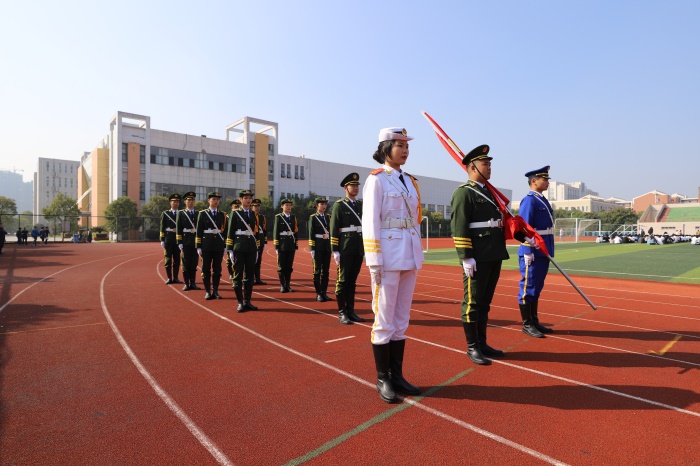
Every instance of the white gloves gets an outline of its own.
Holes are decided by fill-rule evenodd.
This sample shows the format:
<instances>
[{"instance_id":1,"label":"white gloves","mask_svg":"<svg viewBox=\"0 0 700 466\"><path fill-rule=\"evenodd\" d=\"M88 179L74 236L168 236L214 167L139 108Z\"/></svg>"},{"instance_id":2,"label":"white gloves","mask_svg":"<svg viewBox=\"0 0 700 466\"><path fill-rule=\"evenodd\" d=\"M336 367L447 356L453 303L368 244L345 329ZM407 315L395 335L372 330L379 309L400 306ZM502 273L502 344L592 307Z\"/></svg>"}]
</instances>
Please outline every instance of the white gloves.
<instances>
[{"instance_id":1,"label":"white gloves","mask_svg":"<svg viewBox=\"0 0 700 466\"><path fill-rule=\"evenodd\" d=\"M165 242L163 241L160 242L162 248L165 249Z\"/></svg>"},{"instance_id":2,"label":"white gloves","mask_svg":"<svg viewBox=\"0 0 700 466\"><path fill-rule=\"evenodd\" d=\"M333 257L336 264L339 265L340 259L340 253L339 251L335 251L334 253L333 251Z\"/></svg>"},{"instance_id":3,"label":"white gloves","mask_svg":"<svg viewBox=\"0 0 700 466\"><path fill-rule=\"evenodd\" d=\"M371 277L373 282L377 285L381 284L381 278L383 271L383 267L379 265L374 265L376 266L369 266L370 272Z\"/></svg>"},{"instance_id":4,"label":"white gloves","mask_svg":"<svg viewBox=\"0 0 700 466\"><path fill-rule=\"evenodd\" d=\"M534 253L529 253L531 254L524 254L523 257L525 265L529 266L533 263L534 259Z\"/></svg>"},{"instance_id":5,"label":"white gloves","mask_svg":"<svg viewBox=\"0 0 700 466\"><path fill-rule=\"evenodd\" d=\"M228 253L229 259L230 257L231 262L234 262L234 252L233 250L229 250Z\"/></svg>"},{"instance_id":6,"label":"white gloves","mask_svg":"<svg viewBox=\"0 0 700 466\"><path fill-rule=\"evenodd\" d=\"M476 264L475 259L471 258L466 258L462 261L464 273L467 277L472 278L474 273L476 270Z\"/></svg>"},{"instance_id":7,"label":"white gloves","mask_svg":"<svg viewBox=\"0 0 700 466\"><path fill-rule=\"evenodd\" d=\"M184 245L183 244L179 244L178 246L181 251L185 250L184 249Z\"/></svg>"},{"instance_id":8,"label":"white gloves","mask_svg":"<svg viewBox=\"0 0 700 466\"><path fill-rule=\"evenodd\" d=\"M279 255L279 251L277 248L275 251L276 255Z\"/></svg>"},{"instance_id":9,"label":"white gloves","mask_svg":"<svg viewBox=\"0 0 700 466\"><path fill-rule=\"evenodd\" d=\"M315 259L315 250L314 250L310 251L310 252L312 259Z\"/></svg>"},{"instance_id":10,"label":"white gloves","mask_svg":"<svg viewBox=\"0 0 700 466\"><path fill-rule=\"evenodd\" d=\"M201 257L202 255L202 250L203 249L199 248L197 250L198 255Z\"/></svg>"}]
</instances>

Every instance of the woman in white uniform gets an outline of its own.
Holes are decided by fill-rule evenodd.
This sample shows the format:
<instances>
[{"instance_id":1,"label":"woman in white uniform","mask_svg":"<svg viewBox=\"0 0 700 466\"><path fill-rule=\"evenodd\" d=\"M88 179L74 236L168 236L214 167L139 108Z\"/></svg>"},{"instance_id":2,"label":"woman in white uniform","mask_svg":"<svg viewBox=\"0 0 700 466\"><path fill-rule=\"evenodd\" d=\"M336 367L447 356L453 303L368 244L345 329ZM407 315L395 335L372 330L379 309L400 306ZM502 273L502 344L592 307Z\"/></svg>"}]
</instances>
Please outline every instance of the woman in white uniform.
<instances>
[{"instance_id":1,"label":"woman in white uniform","mask_svg":"<svg viewBox=\"0 0 700 466\"><path fill-rule=\"evenodd\" d=\"M363 239L366 261L370 269L373 298L372 307L375 316L371 334L375 363L378 375L377 388L381 399L389 404L397 401L396 392L412 395L419 395L419 389L405 380L402 370L406 337L405 333L409 323L410 309L418 271L424 261L420 233L421 211L420 196L416 179L401 170L409 155L408 141L412 140L403 128L385 128L379 131L379 146L373 157L382 167L372 171L363 188L363 213L362 217Z\"/></svg>"}]
</instances>

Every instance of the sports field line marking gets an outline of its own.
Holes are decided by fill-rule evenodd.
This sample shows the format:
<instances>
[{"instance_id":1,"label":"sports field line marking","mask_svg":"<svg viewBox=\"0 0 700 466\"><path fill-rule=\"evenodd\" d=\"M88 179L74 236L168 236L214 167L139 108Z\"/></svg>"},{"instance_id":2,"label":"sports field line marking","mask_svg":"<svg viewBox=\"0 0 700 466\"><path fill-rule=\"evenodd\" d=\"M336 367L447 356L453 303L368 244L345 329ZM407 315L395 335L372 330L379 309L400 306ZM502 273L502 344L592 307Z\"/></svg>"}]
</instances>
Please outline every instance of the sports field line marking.
<instances>
[{"instance_id":1,"label":"sports field line marking","mask_svg":"<svg viewBox=\"0 0 700 466\"><path fill-rule=\"evenodd\" d=\"M343 370L284 345L226 317L207 307L187 296L181 291L171 287L170 289L192 303L220 319L233 325L277 347L348 378L376 391L376 385ZM485 430L462 421L447 414L424 405L408 398L404 398L403 401L416 407L455 424L522 452L552 464L562 465L566 464L541 453ZM283 303L335 318L335 316L318 310L286 301L256 292L258 295ZM160 268L157 267L159 277L163 278L160 274ZM370 326L360 325L364 327Z\"/></svg>"},{"instance_id":2,"label":"sports field line marking","mask_svg":"<svg viewBox=\"0 0 700 466\"><path fill-rule=\"evenodd\" d=\"M700 321L700 318L696 317L681 316L673 314L667 314L652 312L635 310L609 306L607 305L603 305L599 307L599 311L602 306L606 311L616 310L615 311L635 313L662 317L669 318L673 318L689 320ZM563 301L551 299L540 299L540 301L567 305L574 304L567 301ZM608 297L607 299L615 299L625 301L633 301L625 298L612 298ZM654 304L653 302L648 302Z\"/></svg>"},{"instance_id":3,"label":"sports field line marking","mask_svg":"<svg viewBox=\"0 0 700 466\"><path fill-rule=\"evenodd\" d=\"M100 284L100 300L103 312L117 340L134 365L155 392L173 413L178 418L200 443L216 460L219 464L226 465L234 465L229 459L187 415L158 383L155 379L142 364L130 347L122 335L112 318L108 310L105 299L104 290L105 281L111 272L124 264L142 258L138 257L118 264L108 271L103 277Z\"/></svg>"},{"instance_id":4,"label":"sports field line marking","mask_svg":"<svg viewBox=\"0 0 700 466\"><path fill-rule=\"evenodd\" d=\"M650 349L650 353L661 355L663 355L678 341L683 337L679 335L675 337L658 352L656 352Z\"/></svg>"},{"instance_id":5,"label":"sports field line marking","mask_svg":"<svg viewBox=\"0 0 700 466\"><path fill-rule=\"evenodd\" d=\"M325 341L324 343L331 343L340 341L355 338L355 336L353 335L351 336L350 336L334 339Z\"/></svg>"},{"instance_id":6,"label":"sports field line marking","mask_svg":"<svg viewBox=\"0 0 700 466\"><path fill-rule=\"evenodd\" d=\"M0 308L0 313L16 299L24 293L33 287L45 281L52 277L68 270L78 267L97 262L113 259L120 256L113 256L108 257L82 263L67 267L49 275L35 282L21 290L4 304ZM130 254L125 254L121 256L129 256L137 253L132 253Z\"/></svg>"}]
</instances>

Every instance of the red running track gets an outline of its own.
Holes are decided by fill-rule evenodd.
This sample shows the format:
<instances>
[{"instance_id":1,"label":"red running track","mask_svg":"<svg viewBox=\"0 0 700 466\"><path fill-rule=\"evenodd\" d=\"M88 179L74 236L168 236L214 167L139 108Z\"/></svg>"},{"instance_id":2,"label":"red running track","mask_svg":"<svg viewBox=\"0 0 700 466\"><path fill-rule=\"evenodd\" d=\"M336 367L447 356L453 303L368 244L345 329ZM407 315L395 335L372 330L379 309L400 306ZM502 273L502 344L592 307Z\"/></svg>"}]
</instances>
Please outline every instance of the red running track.
<instances>
[{"instance_id":1,"label":"red running track","mask_svg":"<svg viewBox=\"0 0 700 466\"><path fill-rule=\"evenodd\" d=\"M560 275L550 275L541 301L540 318L557 332L543 340L521 334L516 299L518 273L503 272L491 312L489 343L508 352L490 366L474 366L464 354L466 346L459 318L461 279L459 267L427 266L419 273L406 352L405 374L424 394L393 406L381 402L374 387L375 377L367 324L339 325L334 304L314 301L310 257L305 243L298 252L292 282L296 292L281 294L275 282L274 251L266 250L262 272L269 285L256 287L253 301L261 310L238 315L232 290L224 288L222 301L203 301L203 292L182 292L179 286L163 286L162 253L157 244L91 244L56 244L35 248L6 248L0 259L0 350L0 463L5 464L348 464L697 464L700 457L700 303L698 286L575 277L577 283L600 309L594 312ZM369 318L369 275L363 270L359 285L358 314Z\"/></svg>"}]
</instances>

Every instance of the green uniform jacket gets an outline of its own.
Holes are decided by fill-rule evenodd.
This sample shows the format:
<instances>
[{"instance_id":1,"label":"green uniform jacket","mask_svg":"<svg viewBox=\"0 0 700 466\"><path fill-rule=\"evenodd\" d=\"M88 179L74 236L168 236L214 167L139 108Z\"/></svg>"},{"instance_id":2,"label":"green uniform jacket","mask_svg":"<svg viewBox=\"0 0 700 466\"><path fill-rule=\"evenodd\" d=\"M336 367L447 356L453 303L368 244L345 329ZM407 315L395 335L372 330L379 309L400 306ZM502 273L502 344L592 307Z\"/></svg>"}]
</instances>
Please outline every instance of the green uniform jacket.
<instances>
[{"instance_id":1,"label":"green uniform jacket","mask_svg":"<svg viewBox=\"0 0 700 466\"><path fill-rule=\"evenodd\" d=\"M195 247L197 211L193 211L192 215L188 214L188 210L180 210L176 218L176 237L178 245L181 244L186 247Z\"/></svg>"},{"instance_id":2,"label":"green uniform jacket","mask_svg":"<svg viewBox=\"0 0 700 466\"><path fill-rule=\"evenodd\" d=\"M167 210L162 212L160 222L160 240L165 242L166 245L172 245L177 244L176 237L176 222L177 214L173 214L172 210Z\"/></svg>"},{"instance_id":3,"label":"green uniform jacket","mask_svg":"<svg viewBox=\"0 0 700 466\"><path fill-rule=\"evenodd\" d=\"M257 252L258 246L258 239L257 241L258 230L257 215L251 210L249 210L249 221L244 210L241 209L230 212L228 231L226 237L226 249L236 252ZM253 235L248 236L248 225Z\"/></svg>"},{"instance_id":4,"label":"green uniform jacket","mask_svg":"<svg viewBox=\"0 0 700 466\"><path fill-rule=\"evenodd\" d=\"M259 243L258 249L261 250L263 249L267 242L267 224L266 217L261 214L257 214L258 220L258 245Z\"/></svg>"},{"instance_id":5,"label":"green uniform jacket","mask_svg":"<svg viewBox=\"0 0 700 466\"><path fill-rule=\"evenodd\" d=\"M347 197L337 201L334 205L331 216L330 228L331 236L331 247L333 252L337 251L346 253L350 253L364 256L363 236L361 232L361 222L358 218L362 219L362 200L356 200L354 210L350 201ZM340 231L348 228L359 229L360 231Z\"/></svg>"},{"instance_id":6,"label":"green uniform jacket","mask_svg":"<svg viewBox=\"0 0 700 466\"><path fill-rule=\"evenodd\" d=\"M290 251L298 249L298 241L297 237L298 229L298 225L296 217L294 214L290 214L290 218L286 219L283 213L280 213L275 216L275 220L273 232L273 241L276 250L283 251ZM288 235L290 227L293 233ZM285 221L289 224L289 229L285 222Z\"/></svg>"},{"instance_id":7,"label":"green uniform jacket","mask_svg":"<svg viewBox=\"0 0 700 466\"><path fill-rule=\"evenodd\" d=\"M331 251L330 240L330 223L331 217L327 214L319 214L318 212L313 214L309 218L308 226L309 238L309 249L312 251L316 250L321 251ZM325 238L317 236L319 235L325 236ZM321 222L324 222L323 226Z\"/></svg>"},{"instance_id":8,"label":"green uniform jacket","mask_svg":"<svg viewBox=\"0 0 700 466\"><path fill-rule=\"evenodd\" d=\"M196 225L197 231L196 242L196 246L204 251L219 252L223 252L225 249L226 228L227 220L226 214L218 209L215 217L209 208L199 212ZM207 232L207 230L219 230L218 233L214 231Z\"/></svg>"},{"instance_id":9,"label":"green uniform jacket","mask_svg":"<svg viewBox=\"0 0 700 466\"><path fill-rule=\"evenodd\" d=\"M471 180L456 189L452 196L451 205L452 210L451 227L453 238L459 259L473 258L477 261L503 261L509 258L505 243L504 229L500 227L488 227L470 228L469 223L482 222L493 219L497 220L503 218L492 196L486 187L481 187Z\"/></svg>"}]
</instances>

